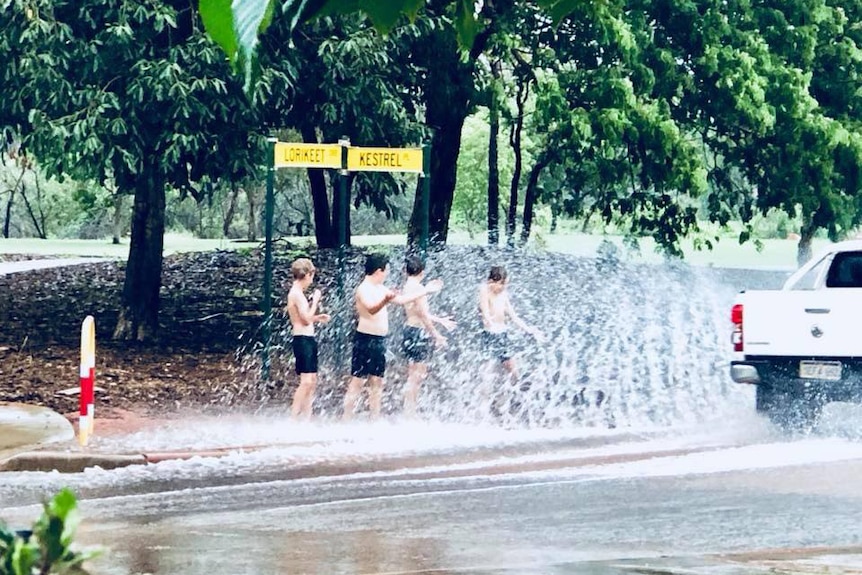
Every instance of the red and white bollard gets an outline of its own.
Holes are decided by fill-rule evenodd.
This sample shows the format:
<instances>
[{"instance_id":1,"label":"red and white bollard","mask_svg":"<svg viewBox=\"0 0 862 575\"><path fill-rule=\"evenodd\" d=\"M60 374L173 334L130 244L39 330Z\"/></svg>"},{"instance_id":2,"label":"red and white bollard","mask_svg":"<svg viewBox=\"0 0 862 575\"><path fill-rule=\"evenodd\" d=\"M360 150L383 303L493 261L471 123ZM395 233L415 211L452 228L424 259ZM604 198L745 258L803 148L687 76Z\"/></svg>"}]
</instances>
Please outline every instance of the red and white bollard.
<instances>
[{"instance_id":1,"label":"red and white bollard","mask_svg":"<svg viewBox=\"0 0 862 575\"><path fill-rule=\"evenodd\" d=\"M94 431L94 395L95 373L95 325L93 316L87 316L83 322L81 330L80 383L79 444L85 447Z\"/></svg>"}]
</instances>

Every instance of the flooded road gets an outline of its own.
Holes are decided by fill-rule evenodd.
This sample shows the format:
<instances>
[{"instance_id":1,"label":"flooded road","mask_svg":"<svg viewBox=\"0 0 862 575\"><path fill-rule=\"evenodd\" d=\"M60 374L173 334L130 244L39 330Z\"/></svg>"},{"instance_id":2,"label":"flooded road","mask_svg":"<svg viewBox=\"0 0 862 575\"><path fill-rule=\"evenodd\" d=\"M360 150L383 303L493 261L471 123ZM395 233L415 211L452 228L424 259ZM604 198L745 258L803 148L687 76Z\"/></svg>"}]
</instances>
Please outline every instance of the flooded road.
<instances>
[{"instance_id":1,"label":"flooded road","mask_svg":"<svg viewBox=\"0 0 862 575\"><path fill-rule=\"evenodd\" d=\"M829 428L810 437L784 437L753 415L735 421L693 428L625 430L509 430L437 424L322 424L302 428L301 434L283 422L275 427L289 440L265 450L234 453L224 458L169 462L110 471L90 470L82 474L6 473L0 491L4 517L12 523L30 521L38 511L32 504L62 485L71 485L82 497L83 522L79 542L106 546L108 552L91 566L95 574L308 574L479 573L484 574L677 572L696 573L758 573L777 568L820 573L828 565L856 569L862 511L862 443L852 431ZM165 430L178 440L179 430Z\"/></svg>"}]
</instances>

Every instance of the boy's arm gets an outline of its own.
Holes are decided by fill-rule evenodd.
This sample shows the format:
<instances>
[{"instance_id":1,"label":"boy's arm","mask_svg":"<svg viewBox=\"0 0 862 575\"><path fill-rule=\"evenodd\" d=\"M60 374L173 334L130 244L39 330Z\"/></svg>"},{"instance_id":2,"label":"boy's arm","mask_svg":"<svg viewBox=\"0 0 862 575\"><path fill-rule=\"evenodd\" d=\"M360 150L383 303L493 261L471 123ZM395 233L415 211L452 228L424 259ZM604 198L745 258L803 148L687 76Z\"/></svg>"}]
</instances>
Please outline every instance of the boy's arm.
<instances>
[{"instance_id":1,"label":"boy's arm","mask_svg":"<svg viewBox=\"0 0 862 575\"><path fill-rule=\"evenodd\" d=\"M391 300L394 304L405 305L415 301L422 297L438 292L442 289L442 280L433 280L421 288L409 294L405 294L395 295Z\"/></svg>"},{"instance_id":2,"label":"boy's arm","mask_svg":"<svg viewBox=\"0 0 862 575\"><path fill-rule=\"evenodd\" d=\"M456 327L457 323L448 316L435 316L429 314L429 318L430 318L432 322L438 323L442 326L448 331L450 331Z\"/></svg>"},{"instance_id":3,"label":"boy's arm","mask_svg":"<svg viewBox=\"0 0 862 575\"><path fill-rule=\"evenodd\" d=\"M493 323L491 316L489 296L487 286L484 285L479 288L479 303L480 313L482 317L483 324L486 328Z\"/></svg>"},{"instance_id":4,"label":"boy's arm","mask_svg":"<svg viewBox=\"0 0 862 575\"><path fill-rule=\"evenodd\" d=\"M312 297L312 301L309 310L309 315L313 316L317 315L317 311L322 295L321 291L317 288L313 293Z\"/></svg>"},{"instance_id":5,"label":"boy's arm","mask_svg":"<svg viewBox=\"0 0 862 575\"><path fill-rule=\"evenodd\" d=\"M367 310L369 314L374 315L383 309L383 307L395 298L396 294L392 290L388 290L378 301L370 302L368 299L366 290L361 287L356 290L356 298L361 305Z\"/></svg>"},{"instance_id":6,"label":"boy's arm","mask_svg":"<svg viewBox=\"0 0 862 575\"><path fill-rule=\"evenodd\" d=\"M417 304L417 310L420 317L420 320L428 333L432 336L439 345L445 344L446 340L435 327L433 317L430 313L427 299L422 299Z\"/></svg>"},{"instance_id":7,"label":"boy's arm","mask_svg":"<svg viewBox=\"0 0 862 575\"><path fill-rule=\"evenodd\" d=\"M536 337L539 337L540 333L538 329L529 325L521 319L515 311L510 298L507 297L506 308L507 313L514 323L523 331Z\"/></svg>"},{"instance_id":8,"label":"boy's arm","mask_svg":"<svg viewBox=\"0 0 862 575\"><path fill-rule=\"evenodd\" d=\"M293 291L288 295L289 302L292 300L297 310L298 316L304 325L311 325L314 321L314 314L307 300L303 294L294 292Z\"/></svg>"},{"instance_id":9,"label":"boy's arm","mask_svg":"<svg viewBox=\"0 0 862 575\"><path fill-rule=\"evenodd\" d=\"M312 317L312 322L325 323L330 320L330 314L318 313L319 307L322 297L322 293L320 289L316 289L312 296L312 301L309 312Z\"/></svg>"}]
</instances>

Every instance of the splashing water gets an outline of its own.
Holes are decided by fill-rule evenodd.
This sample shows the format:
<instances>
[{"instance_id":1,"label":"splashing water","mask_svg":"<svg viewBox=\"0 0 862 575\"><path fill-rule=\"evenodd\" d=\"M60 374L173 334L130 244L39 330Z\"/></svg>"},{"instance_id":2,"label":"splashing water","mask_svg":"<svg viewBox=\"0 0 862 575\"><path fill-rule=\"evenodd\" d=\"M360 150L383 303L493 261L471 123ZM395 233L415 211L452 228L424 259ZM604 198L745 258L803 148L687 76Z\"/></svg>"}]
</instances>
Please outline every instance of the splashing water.
<instances>
[{"instance_id":1,"label":"splashing water","mask_svg":"<svg viewBox=\"0 0 862 575\"><path fill-rule=\"evenodd\" d=\"M428 255L426 279L443 278L444 291L429 298L433 315L451 315L459 326L448 335L448 347L436 352L421 392L420 413L427 419L463 423L493 423L508 427L661 426L696 423L751 408L751 398L730 382L726 367L730 357L728 311L735 293L745 287L778 287L786 273L700 269L680 263L647 264L622 261L613 253L590 259L543 252L508 251L481 247L455 246ZM352 334L355 328L351 293L361 279L363 256L356 253L338 261L335 253L320 253L317 262L321 269L341 269L339 277L317 278L324 291L325 309L334 319L319 331L320 369L316 409L324 417L338 417L349 371ZM505 265L508 271L510 297L519 316L545 333L542 344L511 326L510 336L520 378L512 382L482 348L477 290L492 265ZM384 412L400 413L407 362L398 352L404 313L391 305ZM245 354L240 371L245 376L232 397L255 393L259 399L284 401L285 410L293 389L273 394L273 385L250 375L259 373L259 353ZM272 382L294 381L289 326L279 317L272 352ZM393 249L387 285L398 286L403 282L403 250Z\"/></svg>"}]
</instances>

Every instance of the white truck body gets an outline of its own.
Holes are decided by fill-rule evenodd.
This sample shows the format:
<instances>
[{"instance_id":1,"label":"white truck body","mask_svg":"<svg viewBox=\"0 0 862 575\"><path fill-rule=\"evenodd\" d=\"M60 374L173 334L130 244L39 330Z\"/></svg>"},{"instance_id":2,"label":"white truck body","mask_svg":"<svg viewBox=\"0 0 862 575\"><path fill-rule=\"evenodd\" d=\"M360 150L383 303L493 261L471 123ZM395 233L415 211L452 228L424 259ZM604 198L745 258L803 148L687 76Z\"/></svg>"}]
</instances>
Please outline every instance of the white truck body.
<instances>
[{"instance_id":1,"label":"white truck body","mask_svg":"<svg viewBox=\"0 0 862 575\"><path fill-rule=\"evenodd\" d=\"M778 413L794 411L808 421L818 413L823 404L829 401L862 401L862 241L849 241L833 244L813 258L790 277L780 290L760 290L740 292L732 310L734 357L731 363L731 377L737 382L757 385L757 409L778 420Z\"/></svg>"}]
</instances>

